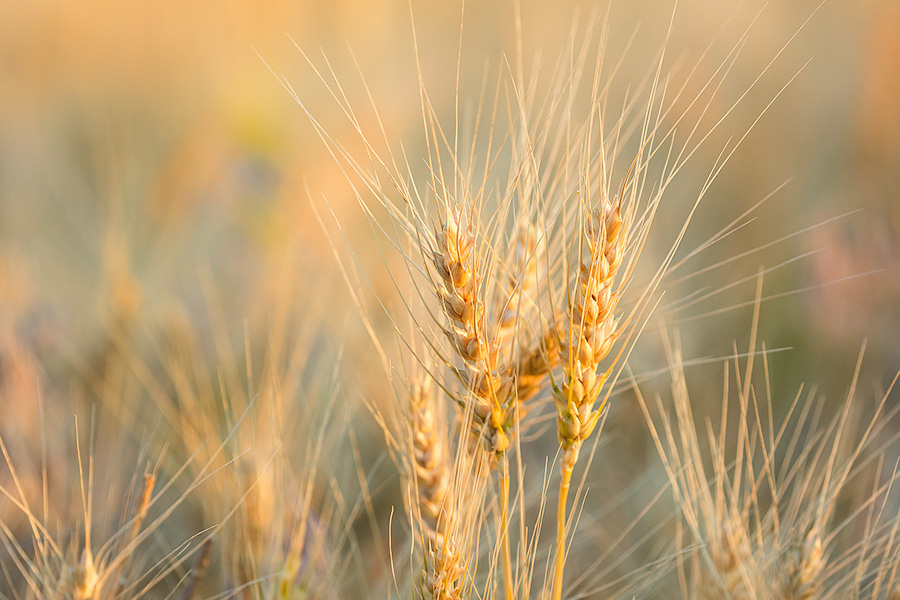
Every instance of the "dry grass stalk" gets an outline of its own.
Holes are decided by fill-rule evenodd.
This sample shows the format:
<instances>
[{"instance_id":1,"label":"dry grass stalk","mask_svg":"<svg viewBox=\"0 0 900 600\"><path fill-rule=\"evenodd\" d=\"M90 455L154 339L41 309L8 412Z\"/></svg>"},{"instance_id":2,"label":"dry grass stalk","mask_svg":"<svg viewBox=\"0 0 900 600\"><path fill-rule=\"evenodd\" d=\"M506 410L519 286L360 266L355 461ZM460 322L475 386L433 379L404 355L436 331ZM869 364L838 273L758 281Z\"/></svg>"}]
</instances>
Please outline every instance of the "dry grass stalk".
<instances>
[{"instance_id":1,"label":"dry grass stalk","mask_svg":"<svg viewBox=\"0 0 900 600\"><path fill-rule=\"evenodd\" d=\"M135 511L135 515L132 521L132 527L127 541L126 546L130 545L137 537L142 527L144 521L146 517L149 504L156 481L156 477L154 473L148 472L143 475L143 487Z\"/></svg>"},{"instance_id":2,"label":"dry grass stalk","mask_svg":"<svg viewBox=\"0 0 900 600\"><path fill-rule=\"evenodd\" d=\"M129 566L134 542L138 537L143 526L156 482L156 475L151 472L146 472L143 477L143 487L135 509L135 513L132 519L132 527L122 547L123 551L127 553L122 566L123 575L120 578L118 584L119 588L123 587L126 583L125 574Z\"/></svg>"}]
</instances>

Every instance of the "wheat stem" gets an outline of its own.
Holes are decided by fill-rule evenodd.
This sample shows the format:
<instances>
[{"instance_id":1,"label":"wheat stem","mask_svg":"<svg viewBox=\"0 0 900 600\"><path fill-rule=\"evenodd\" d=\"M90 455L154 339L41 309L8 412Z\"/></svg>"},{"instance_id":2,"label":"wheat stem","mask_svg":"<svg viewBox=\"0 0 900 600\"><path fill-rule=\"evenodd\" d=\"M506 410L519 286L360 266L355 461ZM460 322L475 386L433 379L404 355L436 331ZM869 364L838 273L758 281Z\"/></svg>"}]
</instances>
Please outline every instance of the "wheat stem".
<instances>
[{"instance_id":1,"label":"wheat stem","mask_svg":"<svg viewBox=\"0 0 900 600\"><path fill-rule=\"evenodd\" d=\"M505 597L508 600L513 600L513 584L511 554L509 536L509 495L510 483L508 458L505 452L503 455L502 470L500 478L500 504L501 516L500 531L504 581Z\"/></svg>"},{"instance_id":2,"label":"wheat stem","mask_svg":"<svg viewBox=\"0 0 900 600\"><path fill-rule=\"evenodd\" d=\"M183 600L193 600L199 580L203 577L209 565L210 559L210 552L212 544L212 539L208 539L201 548L195 562L194 566L191 570L189 580L183 595Z\"/></svg>"},{"instance_id":3,"label":"wheat stem","mask_svg":"<svg viewBox=\"0 0 900 600\"><path fill-rule=\"evenodd\" d=\"M149 472L144 474L142 491L136 506L131 528L127 538L122 548L126 555L122 562L120 574L121 574L114 596L118 594L125 582L126 573L130 564L131 556L135 550L134 543L140 533L144 521L146 517L153 490L156 482L156 478L155 474Z\"/></svg>"},{"instance_id":4,"label":"wheat stem","mask_svg":"<svg viewBox=\"0 0 900 600\"><path fill-rule=\"evenodd\" d=\"M563 576L565 561L565 544L567 521L567 499L571 483L572 474L579 454L580 444L576 444L564 451L563 459L561 465L561 479L558 497L557 516L557 528L556 551L553 585L552 600L561 600Z\"/></svg>"}]
</instances>

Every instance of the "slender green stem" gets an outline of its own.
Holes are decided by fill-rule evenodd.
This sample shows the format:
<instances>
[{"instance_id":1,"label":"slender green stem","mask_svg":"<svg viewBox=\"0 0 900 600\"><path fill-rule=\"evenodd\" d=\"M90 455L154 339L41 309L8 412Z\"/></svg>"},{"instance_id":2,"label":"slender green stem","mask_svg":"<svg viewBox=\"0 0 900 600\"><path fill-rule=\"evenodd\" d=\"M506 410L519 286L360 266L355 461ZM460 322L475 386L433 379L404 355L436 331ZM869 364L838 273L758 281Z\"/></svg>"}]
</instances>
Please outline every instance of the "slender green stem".
<instances>
[{"instance_id":1,"label":"slender green stem","mask_svg":"<svg viewBox=\"0 0 900 600\"><path fill-rule=\"evenodd\" d=\"M564 452L561 468L561 479L558 498L557 523L557 535L555 568L554 572L552 600L561 600L563 576L565 560L565 548L567 512L566 508L573 470L578 456L578 446L573 446Z\"/></svg>"},{"instance_id":2,"label":"slender green stem","mask_svg":"<svg viewBox=\"0 0 900 600\"><path fill-rule=\"evenodd\" d=\"M504 452L503 458L502 473L500 477L501 507L501 541L505 596L506 600L513 600L513 581L510 546L508 530L509 530L509 492L510 482L508 458Z\"/></svg>"}]
</instances>

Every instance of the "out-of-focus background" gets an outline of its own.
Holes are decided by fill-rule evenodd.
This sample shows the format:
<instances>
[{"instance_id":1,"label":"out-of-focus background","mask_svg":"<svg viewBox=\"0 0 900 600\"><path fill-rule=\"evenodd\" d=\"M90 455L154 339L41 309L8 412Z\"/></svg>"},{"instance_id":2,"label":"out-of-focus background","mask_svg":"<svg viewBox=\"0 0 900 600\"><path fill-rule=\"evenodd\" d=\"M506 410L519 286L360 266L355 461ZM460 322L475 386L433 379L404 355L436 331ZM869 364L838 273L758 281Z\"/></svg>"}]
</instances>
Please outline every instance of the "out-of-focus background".
<instances>
[{"instance_id":1,"label":"out-of-focus background","mask_svg":"<svg viewBox=\"0 0 900 600\"><path fill-rule=\"evenodd\" d=\"M427 85L438 109L452 119L460 9L455 3L357 2L202 2L184 3L39 1L6 5L0 30L0 322L3 344L26 343L47 368L68 368L67 352L86 357L102 352L108 319L165 319L173 300L193 311L203 310L198 273L210 275L238 329L245 318L262 318L285 270L290 270L295 304L327 305L338 338L352 325L351 308L307 199L326 196L347 230L366 226L346 183L302 112L269 69L285 78L336 138L362 149L298 48L320 65L325 54L357 105L367 106L354 63L370 85L387 132L412 149L422 140L411 22L414 18ZM772 293L815 288L765 305L762 326L771 345L794 347L782 364L790 379L826 382L853 362L863 339L868 339L867 368L881 377L900 365L898 231L900 224L900 48L894 33L900 25L900 9L894 1L854 3L775 2L763 10L752 25L716 112L721 114L787 44L784 51L716 135L739 137L793 74L797 76L759 120L712 189L696 221L698 230L719 226L788 180L750 227L758 239L740 238L744 250L854 210L852 215L799 236L782 247L782 260L817 249L802 265L772 275ZM759 8L733 2L680 2L669 47L670 63L685 72L710 44L709 72L734 44ZM512 7L465 5L461 89L475 99L485 67L515 53L516 14ZM644 75L665 36L672 3L612 3L609 53L621 52L634 37L616 80ZM521 3L522 40L527 64L540 52L548 70L576 27L608 10L605 2ZM722 144L701 146L686 178L698 190ZM691 324L691 339L723 338L726 352L733 336ZM843 283L822 284L872 272ZM723 255L740 251L736 241Z\"/></svg>"},{"instance_id":2,"label":"out-of-focus background","mask_svg":"<svg viewBox=\"0 0 900 600\"><path fill-rule=\"evenodd\" d=\"M330 211L354 245L356 260L371 287L359 287L359 301L370 310L397 302L397 293L377 252L364 246L371 228L341 170L279 78L287 82L332 137L361 159L366 149L314 70L333 69L370 134L383 129L413 159L424 150L416 54L436 112L451 125L456 104L458 49L462 109L479 97L486 66L542 63L547 72L584 24L608 13L611 64L623 58L613 80L621 94L647 74L667 35L673 2L583 2L459 3L342 0L327 2L33 0L5 3L0 21L0 384L6 391L0 411L0 434L11 436L35 409L8 399L38 397L34 386L52 386L63 397L77 380L87 400L103 397L118 338L157 332L172 336L187 321L204 340L224 325L239 363L244 339L266 347L275 314L290 313L288 332L305 331L311 363L334 355L351 368L365 397L382 393L368 383L384 378L313 205L318 206L345 265L356 271ZM688 163L672 190L673 201L688 203L696 196L725 145L750 131L711 188L688 232L686 247L697 245L774 191L744 227L701 258L698 269L755 248L740 270L716 269L693 290L675 286L671 294L690 294L748 277L733 293L663 317L680 332L687 359L724 356L747 345L751 307L720 313L720 309L752 301L758 268L785 264L764 277L760 338L771 348L789 348L771 360L772 386L790 400L801 381L814 383L840 401L864 340L868 340L862 378L868 388L884 386L900 365L900 4L891 0L853 2L783 1L756 3L685 0L678 3L663 65L674 85L696 68L686 99L723 64L731 71L709 108L711 122L728 115ZM649 371L666 365L649 354L639 368ZM391 336L390 325L375 318L375 330ZM369 107L369 92L382 120L379 125ZM682 97L675 110L694 111ZM521 25L521 57L517 48L517 18ZM671 233L678 224L657 223Z\"/></svg>"}]
</instances>

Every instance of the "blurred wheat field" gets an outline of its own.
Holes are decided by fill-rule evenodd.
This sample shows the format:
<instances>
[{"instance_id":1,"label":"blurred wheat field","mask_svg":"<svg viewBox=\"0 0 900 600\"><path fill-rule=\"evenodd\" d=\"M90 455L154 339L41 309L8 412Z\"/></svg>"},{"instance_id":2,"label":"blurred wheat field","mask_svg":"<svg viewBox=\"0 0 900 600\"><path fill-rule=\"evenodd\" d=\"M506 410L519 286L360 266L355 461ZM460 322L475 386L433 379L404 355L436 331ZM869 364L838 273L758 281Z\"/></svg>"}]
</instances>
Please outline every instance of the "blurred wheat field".
<instances>
[{"instance_id":1,"label":"blurred wheat field","mask_svg":"<svg viewBox=\"0 0 900 600\"><path fill-rule=\"evenodd\" d=\"M717 2L446 4L410 2L132 3L41 1L4 6L0 32L0 598L583 598L899 598L897 393L892 386L900 363L900 76L897 3Z\"/></svg>"}]
</instances>

